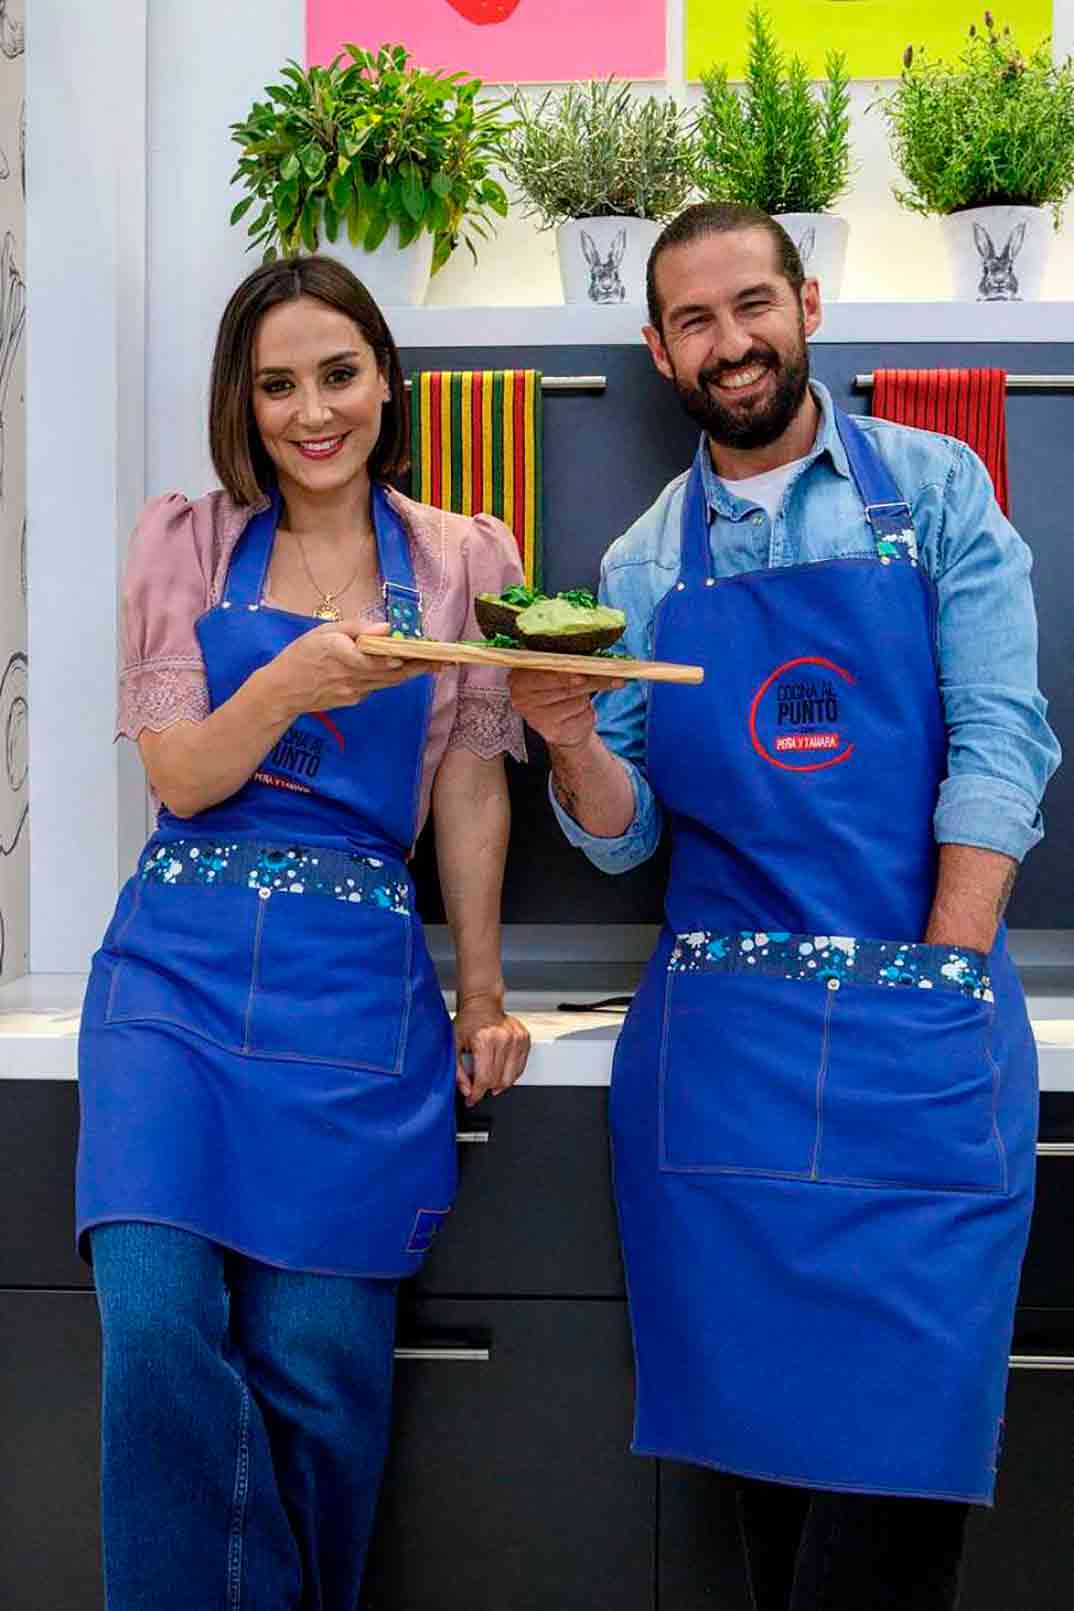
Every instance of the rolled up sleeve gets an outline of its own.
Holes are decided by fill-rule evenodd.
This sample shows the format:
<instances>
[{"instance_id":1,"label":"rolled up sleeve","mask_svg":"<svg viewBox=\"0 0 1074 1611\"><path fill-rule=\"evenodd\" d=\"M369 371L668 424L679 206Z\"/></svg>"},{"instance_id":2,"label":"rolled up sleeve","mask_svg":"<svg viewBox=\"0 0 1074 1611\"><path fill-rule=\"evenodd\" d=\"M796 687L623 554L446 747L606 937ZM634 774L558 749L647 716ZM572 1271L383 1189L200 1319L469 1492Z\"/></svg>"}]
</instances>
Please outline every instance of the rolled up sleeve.
<instances>
[{"instance_id":1,"label":"rolled up sleeve","mask_svg":"<svg viewBox=\"0 0 1074 1611\"><path fill-rule=\"evenodd\" d=\"M560 806L549 779L549 795L557 820L568 842L580 849L599 870L611 874L625 873L647 861L655 852L662 834L663 815L646 775L646 735L649 685L633 679L622 688L596 697L594 702L598 734L609 750L625 765L633 790L635 806L634 819L621 837L600 837L589 834ZM624 611L628 624L620 644L631 657L648 658L652 650L652 621L656 602L645 595L648 566L630 565L602 571L599 593L601 602Z\"/></svg>"},{"instance_id":2,"label":"rolled up sleeve","mask_svg":"<svg viewBox=\"0 0 1074 1611\"><path fill-rule=\"evenodd\" d=\"M628 765L628 772L634 793L635 807L634 819L624 834L613 838L593 836L587 833L560 805L549 780L549 796L555 815L568 842L582 851L599 870L612 875L630 871L650 858L659 844L662 828L662 816L649 784L636 767Z\"/></svg>"},{"instance_id":3,"label":"rolled up sleeve","mask_svg":"<svg viewBox=\"0 0 1074 1611\"><path fill-rule=\"evenodd\" d=\"M1048 781L1060 761L1060 747L1046 720L1047 703L1038 688L1036 615L1030 581L1032 559L1029 548L999 510L985 467L969 449L960 448L944 497L944 521L939 543L937 635L940 681L948 738L948 774L941 787L933 821L936 840L998 851L1019 861L1044 834L1040 805Z\"/></svg>"}]
</instances>

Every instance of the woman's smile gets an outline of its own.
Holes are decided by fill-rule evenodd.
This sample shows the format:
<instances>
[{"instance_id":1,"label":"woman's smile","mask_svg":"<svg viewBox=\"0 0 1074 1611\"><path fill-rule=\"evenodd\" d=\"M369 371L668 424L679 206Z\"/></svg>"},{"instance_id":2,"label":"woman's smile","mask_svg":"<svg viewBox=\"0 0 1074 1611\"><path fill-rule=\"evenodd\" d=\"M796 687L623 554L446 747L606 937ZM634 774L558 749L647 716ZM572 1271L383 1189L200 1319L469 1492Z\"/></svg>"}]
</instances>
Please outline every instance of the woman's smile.
<instances>
[{"instance_id":1,"label":"woman's smile","mask_svg":"<svg viewBox=\"0 0 1074 1611\"><path fill-rule=\"evenodd\" d=\"M341 449L349 433L341 433L334 436L293 441L293 444L304 458L311 460L324 460L335 456Z\"/></svg>"}]
</instances>

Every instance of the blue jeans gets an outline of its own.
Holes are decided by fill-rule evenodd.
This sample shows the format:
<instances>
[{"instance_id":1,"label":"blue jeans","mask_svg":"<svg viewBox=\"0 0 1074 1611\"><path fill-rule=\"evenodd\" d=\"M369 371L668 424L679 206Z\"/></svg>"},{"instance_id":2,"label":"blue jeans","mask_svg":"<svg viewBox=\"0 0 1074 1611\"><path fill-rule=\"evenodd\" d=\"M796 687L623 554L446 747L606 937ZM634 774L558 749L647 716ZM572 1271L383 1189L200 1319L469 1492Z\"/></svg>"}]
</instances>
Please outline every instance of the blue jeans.
<instances>
[{"instance_id":1,"label":"blue jeans","mask_svg":"<svg viewBox=\"0 0 1074 1611\"><path fill-rule=\"evenodd\" d=\"M355 1611L388 1437L397 1282L279 1271L172 1227L125 1221L92 1231L92 1254L103 1335L102 1506L107 1611Z\"/></svg>"}]
</instances>

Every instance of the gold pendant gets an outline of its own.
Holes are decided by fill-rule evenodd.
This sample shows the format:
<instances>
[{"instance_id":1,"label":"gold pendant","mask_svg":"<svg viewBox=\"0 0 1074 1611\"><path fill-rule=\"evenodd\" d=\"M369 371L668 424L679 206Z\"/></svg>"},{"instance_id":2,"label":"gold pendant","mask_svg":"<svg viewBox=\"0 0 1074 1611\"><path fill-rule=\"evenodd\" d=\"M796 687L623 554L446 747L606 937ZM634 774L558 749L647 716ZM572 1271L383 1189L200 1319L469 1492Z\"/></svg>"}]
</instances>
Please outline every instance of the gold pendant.
<instances>
[{"instance_id":1,"label":"gold pendant","mask_svg":"<svg viewBox=\"0 0 1074 1611\"><path fill-rule=\"evenodd\" d=\"M315 612L315 618L325 621L339 621L343 618L341 613L327 597Z\"/></svg>"}]
</instances>

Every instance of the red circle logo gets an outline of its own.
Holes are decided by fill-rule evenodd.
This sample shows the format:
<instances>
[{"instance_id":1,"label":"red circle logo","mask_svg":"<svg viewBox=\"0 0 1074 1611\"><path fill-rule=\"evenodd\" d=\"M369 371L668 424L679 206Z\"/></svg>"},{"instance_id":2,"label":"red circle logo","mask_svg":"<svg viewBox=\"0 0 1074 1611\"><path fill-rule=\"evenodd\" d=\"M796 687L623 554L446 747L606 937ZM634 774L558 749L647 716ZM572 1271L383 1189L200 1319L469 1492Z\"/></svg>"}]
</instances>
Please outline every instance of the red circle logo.
<instances>
[{"instance_id":1,"label":"red circle logo","mask_svg":"<svg viewBox=\"0 0 1074 1611\"><path fill-rule=\"evenodd\" d=\"M823 656L801 656L783 663L768 676L754 695L749 711L749 728L752 745L759 756L773 766L785 771L802 773L822 770L846 762L854 752L854 743L844 739L839 727L839 698L836 688L828 681L784 685L777 700L777 722L787 730L768 737L759 730L763 702L771 689L789 674L802 668L815 668L834 674L848 687L856 686L856 678L844 668Z\"/></svg>"}]
</instances>

